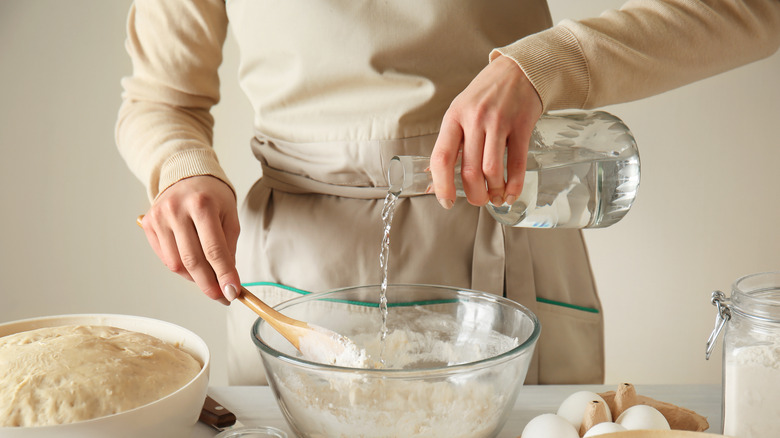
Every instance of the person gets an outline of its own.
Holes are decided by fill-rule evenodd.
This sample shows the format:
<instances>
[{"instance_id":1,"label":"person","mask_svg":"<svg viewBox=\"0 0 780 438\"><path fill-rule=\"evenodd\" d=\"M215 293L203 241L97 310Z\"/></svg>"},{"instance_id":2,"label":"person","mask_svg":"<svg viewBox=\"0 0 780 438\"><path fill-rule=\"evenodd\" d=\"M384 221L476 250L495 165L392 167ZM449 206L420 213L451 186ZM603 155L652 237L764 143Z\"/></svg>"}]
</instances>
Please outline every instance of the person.
<instances>
[{"instance_id":1,"label":"person","mask_svg":"<svg viewBox=\"0 0 780 438\"><path fill-rule=\"evenodd\" d=\"M776 0L695 1L691 0L630 1L595 18L553 24L546 1L315 0L304 3L237 0L136 0L129 13L127 46L134 73L122 81L124 92L116 128L117 146L129 166L147 188L152 204L141 223L152 249L170 270L194 282L207 296L228 305L236 296L241 281L272 306L295 295L290 289L317 291L379 283L380 213L387 188L385 170L393 155L430 155L436 196L403 197L396 208L390 257L390 282L442 284L502 294L532 309L544 326L527 379L527 383L599 383L604 377L603 319L583 239L579 230L539 230L502 227L478 206L512 200L521 192L529 135L540 114L555 109L598 107L647 97L771 55L780 46L780 2ZM241 50L239 80L254 109L253 151L262 166L262 175L248 193L239 213L236 194L213 149L211 107L219 101L218 72L229 23ZM248 332L256 316L243 306L228 307L229 384L263 384L263 370ZM455 202L453 167L460 153L467 202ZM508 151L506 180L501 158Z\"/></svg>"}]
</instances>

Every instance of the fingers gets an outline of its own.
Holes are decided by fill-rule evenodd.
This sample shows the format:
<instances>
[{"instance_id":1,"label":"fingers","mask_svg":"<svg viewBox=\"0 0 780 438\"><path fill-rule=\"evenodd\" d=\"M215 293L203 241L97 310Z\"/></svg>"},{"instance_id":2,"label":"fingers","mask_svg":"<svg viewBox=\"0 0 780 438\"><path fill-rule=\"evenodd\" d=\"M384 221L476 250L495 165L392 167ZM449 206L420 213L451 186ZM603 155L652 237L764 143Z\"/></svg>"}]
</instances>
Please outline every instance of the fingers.
<instances>
[{"instance_id":1,"label":"fingers","mask_svg":"<svg viewBox=\"0 0 780 438\"><path fill-rule=\"evenodd\" d=\"M465 134L464 146L462 155L461 172L463 188L469 203L476 206L481 206L486 204L488 200L488 194L486 186L486 179L482 169L485 138L485 133L479 129L470 129Z\"/></svg>"},{"instance_id":2,"label":"fingers","mask_svg":"<svg viewBox=\"0 0 780 438\"><path fill-rule=\"evenodd\" d=\"M170 270L195 283L208 297L226 304L236 298L240 283L235 264L235 254L239 228L234 195L227 185L212 177L194 178L183 180L173 186L158 199L141 222L153 250Z\"/></svg>"},{"instance_id":3,"label":"fingers","mask_svg":"<svg viewBox=\"0 0 780 438\"><path fill-rule=\"evenodd\" d=\"M529 140L533 127L541 114L542 104L538 94L520 67L511 59L501 56L492 61L453 101L445 116L432 156L431 167L437 197L454 200L454 187L450 184L455 163L456 151L462 149L462 160L461 173L464 191L469 202L474 205L483 205L489 201L498 206L509 200L516 200L522 191Z\"/></svg>"},{"instance_id":4,"label":"fingers","mask_svg":"<svg viewBox=\"0 0 780 438\"><path fill-rule=\"evenodd\" d=\"M503 204L505 195L505 182L504 161L505 151L507 147L505 133L491 130L486 133L485 139L482 165L482 169L487 185L488 200L494 205L499 206Z\"/></svg>"},{"instance_id":5,"label":"fingers","mask_svg":"<svg viewBox=\"0 0 780 438\"><path fill-rule=\"evenodd\" d=\"M463 139L463 134L460 125L446 115L432 152L430 163L434 191L436 196L443 208L450 209L454 203L456 196L456 189L454 183L454 171L461 147Z\"/></svg>"},{"instance_id":6,"label":"fingers","mask_svg":"<svg viewBox=\"0 0 780 438\"><path fill-rule=\"evenodd\" d=\"M223 296L215 271L210 265L206 255L204 254L207 250L201 246L201 240L194 224L187 227L179 227L176 234L178 250L182 265L187 271L198 286L209 298L218 299Z\"/></svg>"},{"instance_id":7,"label":"fingers","mask_svg":"<svg viewBox=\"0 0 780 438\"><path fill-rule=\"evenodd\" d=\"M461 157L461 177L464 191L470 205L483 206L489 201L500 206L504 200L505 183L504 160L506 145L506 128L494 122L486 122L481 115L469 115L463 116L452 115L445 118L431 157L431 170L434 183L434 190L442 205L448 208L441 200L447 200L450 207L455 200L454 171L459 153Z\"/></svg>"},{"instance_id":8,"label":"fingers","mask_svg":"<svg viewBox=\"0 0 780 438\"><path fill-rule=\"evenodd\" d=\"M527 164L527 157L530 134L526 135L521 132L510 136L507 140L507 158L506 163L507 179L505 191L505 202L511 205L518 199L523 189Z\"/></svg>"},{"instance_id":9,"label":"fingers","mask_svg":"<svg viewBox=\"0 0 780 438\"><path fill-rule=\"evenodd\" d=\"M182 232L177 233L173 230L169 228L158 227L157 235L160 240L160 258L168 269L190 281L195 281L188 270L180 254L181 250L177 241L176 234L178 234L180 240L187 239Z\"/></svg>"},{"instance_id":10,"label":"fingers","mask_svg":"<svg viewBox=\"0 0 780 438\"><path fill-rule=\"evenodd\" d=\"M485 205L489 201L497 201L499 206L503 201L505 181L504 176L504 164L505 136L492 130L487 132L481 124L473 124L469 127L464 127L464 123L456 116L450 115L445 117L431 157L431 170L435 194L444 208L450 209L455 200L456 190L454 183L454 173L458 158L461 157L461 179L468 202L477 206Z\"/></svg>"},{"instance_id":11,"label":"fingers","mask_svg":"<svg viewBox=\"0 0 780 438\"><path fill-rule=\"evenodd\" d=\"M235 242L232 246L233 250L228 242L222 222L217 220L218 218L209 215L203 218L196 219L195 226L200 245L192 251L198 251L199 261L206 262L208 266L203 266L202 271L208 271L208 278L203 278L203 285L195 278L196 282L206 295L212 298L217 299L224 294L227 299L231 301L237 297L238 291L238 274L235 267Z\"/></svg>"}]
</instances>

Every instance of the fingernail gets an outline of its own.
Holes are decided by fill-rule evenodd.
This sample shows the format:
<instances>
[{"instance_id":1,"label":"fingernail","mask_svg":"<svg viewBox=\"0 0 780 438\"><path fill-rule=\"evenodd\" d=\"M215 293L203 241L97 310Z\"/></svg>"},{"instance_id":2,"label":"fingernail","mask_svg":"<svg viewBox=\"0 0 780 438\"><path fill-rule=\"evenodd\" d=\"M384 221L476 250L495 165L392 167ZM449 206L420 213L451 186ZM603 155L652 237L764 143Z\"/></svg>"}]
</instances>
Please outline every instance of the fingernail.
<instances>
[{"instance_id":1,"label":"fingernail","mask_svg":"<svg viewBox=\"0 0 780 438\"><path fill-rule=\"evenodd\" d=\"M500 206L503 204L504 200L502 196L500 196L496 195L491 198L491 203L495 206Z\"/></svg>"},{"instance_id":2,"label":"fingernail","mask_svg":"<svg viewBox=\"0 0 780 438\"><path fill-rule=\"evenodd\" d=\"M438 199L439 202L443 208L448 210L451 209L454 204L454 203L452 200L448 199Z\"/></svg>"},{"instance_id":3,"label":"fingernail","mask_svg":"<svg viewBox=\"0 0 780 438\"><path fill-rule=\"evenodd\" d=\"M238 297L238 293L237 289L234 285L230 284L224 286L223 291L224 296L230 301L232 302L234 300Z\"/></svg>"},{"instance_id":4,"label":"fingernail","mask_svg":"<svg viewBox=\"0 0 780 438\"><path fill-rule=\"evenodd\" d=\"M505 202L510 205L513 205L516 201L518 198L518 196L514 195L507 195L505 199Z\"/></svg>"}]
</instances>

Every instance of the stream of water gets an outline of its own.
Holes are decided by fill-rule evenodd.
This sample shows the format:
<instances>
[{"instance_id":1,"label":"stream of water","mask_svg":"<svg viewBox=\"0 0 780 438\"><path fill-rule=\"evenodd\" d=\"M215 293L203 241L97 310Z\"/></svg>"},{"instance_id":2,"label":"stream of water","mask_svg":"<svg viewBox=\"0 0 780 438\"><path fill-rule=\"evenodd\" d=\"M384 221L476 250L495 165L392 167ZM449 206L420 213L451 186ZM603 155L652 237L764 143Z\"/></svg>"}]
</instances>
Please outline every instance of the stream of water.
<instances>
[{"instance_id":1,"label":"stream of water","mask_svg":"<svg viewBox=\"0 0 780 438\"><path fill-rule=\"evenodd\" d=\"M383 235L381 243L380 258L380 267L381 277L379 305L381 316L380 349L380 363L384 365L384 342L388 334L387 323L388 310L387 301L388 271L390 236L391 226L399 194L389 191L385 199L381 215L383 224Z\"/></svg>"}]
</instances>

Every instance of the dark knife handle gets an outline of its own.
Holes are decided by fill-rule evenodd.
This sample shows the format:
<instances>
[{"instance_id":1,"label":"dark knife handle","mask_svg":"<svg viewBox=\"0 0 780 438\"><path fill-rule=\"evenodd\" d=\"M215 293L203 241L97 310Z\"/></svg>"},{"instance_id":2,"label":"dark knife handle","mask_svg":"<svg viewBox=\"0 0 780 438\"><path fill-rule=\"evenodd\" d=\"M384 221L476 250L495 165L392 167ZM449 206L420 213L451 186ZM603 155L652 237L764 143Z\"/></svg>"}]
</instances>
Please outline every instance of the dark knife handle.
<instances>
[{"instance_id":1,"label":"dark knife handle","mask_svg":"<svg viewBox=\"0 0 780 438\"><path fill-rule=\"evenodd\" d=\"M207 395L200 415L199 420L205 424L218 428L223 428L231 426L236 423L236 416L226 408Z\"/></svg>"}]
</instances>

